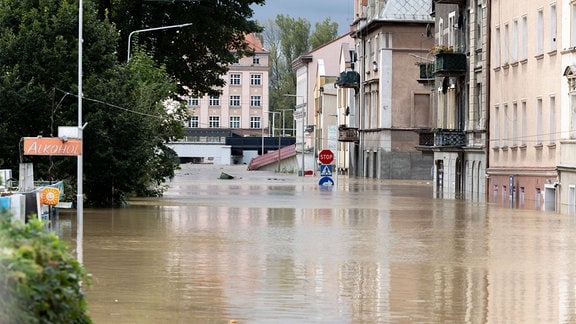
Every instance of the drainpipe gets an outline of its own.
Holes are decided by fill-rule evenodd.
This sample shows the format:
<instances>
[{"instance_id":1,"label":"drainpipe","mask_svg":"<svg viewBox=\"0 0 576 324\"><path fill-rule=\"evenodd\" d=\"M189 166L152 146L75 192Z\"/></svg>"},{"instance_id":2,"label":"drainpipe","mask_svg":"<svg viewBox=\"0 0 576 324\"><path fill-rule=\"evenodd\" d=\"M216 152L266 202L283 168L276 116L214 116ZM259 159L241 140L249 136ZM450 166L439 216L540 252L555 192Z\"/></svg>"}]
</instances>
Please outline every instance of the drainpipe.
<instances>
[{"instance_id":1,"label":"drainpipe","mask_svg":"<svg viewBox=\"0 0 576 324\"><path fill-rule=\"evenodd\" d=\"M486 35L487 39L486 50L487 55L486 56L484 69L486 74L486 107L485 136L485 140L486 170L485 174L488 175L490 152L490 100L491 96L490 89L490 80L491 48L491 0L487 0L487 21L485 25L487 27L487 31ZM489 196L490 188L488 187L490 182L488 176L485 179L485 200L488 201Z\"/></svg>"}]
</instances>

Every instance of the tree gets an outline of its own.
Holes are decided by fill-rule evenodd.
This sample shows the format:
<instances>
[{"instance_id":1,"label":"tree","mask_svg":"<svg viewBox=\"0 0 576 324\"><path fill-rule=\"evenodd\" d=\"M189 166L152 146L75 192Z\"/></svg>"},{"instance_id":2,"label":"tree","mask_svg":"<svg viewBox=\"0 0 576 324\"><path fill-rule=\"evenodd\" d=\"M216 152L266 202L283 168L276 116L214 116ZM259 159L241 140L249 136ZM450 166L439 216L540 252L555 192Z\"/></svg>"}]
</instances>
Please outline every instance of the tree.
<instances>
[{"instance_id":1,"label":"tree","mask_svg":"<svg viewBox=\"0 0 576 324\"><path fill-rule=\"evenodd\" d=\"M149 195L160 193L159 185L165 178L173 176L177 164L174 160L174 152L166 146L167 141L181 137L185 113L177 103L170 112L165 109L164 102L176 93L177 81L169 76L165 69L137 50L134 59L129 65L118 62L116 56L117 32L108 21L98 19L92 2L84 0L83 55L84 82L83 119L88 124L83 132L84 151L83 158L87 205L119 205L129 196L135 194ZM19 161L34 163L36 178L65 180L69 183L75 183L76 159L71 157L48 158L43 156L21 156L19 149L20 138L30 136L56 136L56 126L77 126L77 50L78 2L69 0L18 1L0 0L0 116L0 168L18 169Z\"/></svg>"},{"instance_id":2,"label":"tree","mask_svg":"<svg viewBox=\"0 0 576 324\"><path fill-rule=\"evenodd\" d=\"M338 34L338 23L332 22L330 16L323 21L316 23L314 32L310 35L310 44L312 48L316 48L337 38Z\"/></svg>"},{"instance_id":3,"label":"tree","mask_svg":"<svg viewBox=\"0 0 576 324\"><path fill-rule=\"evenodd\" d=\"M120 31L119 56L121 60L125 59L128 37L131 32L142 29L191 23L192 25L179 29L169 29L136 34L132 41L132 47L140 46L158 62L165 65L167 73L179 80L181 86L179 90L183 95L186 91L185 87L197 95L203 94L218 95L217 88L223 86L225 81L220 77L228 71L228 66L236 61L237 57L251 54L244 38L244 34L261 32L261 27L253 20L248 20L254 15L250 5L263 5L265 0L235 0L201 1L179 0L170 1L160 0L99 0L100 11L104 18L107 15Z\"/></svg>"},{"instance_id":4,"label":"tree","mask_svg":"<svg viewBox=\"0 0 576 324\"><path fill-rule=\"evenodd\" d=\"M296 90L296 77L292 69L292 62L302 55L314 48L330 41L337 37L337 29L338 25L329 18L320 23L316 23L314 32L310 33L310 24L306 19L302 18L295 19L289 16L277 15L275 21L269 20L265 26L262 36L264 46L270 51L270 82L269 101L271 109L277 111L281 109L294 107L294 98L283 96L286 94L295 94ZM288 123L290 128L293 122L292 118L287 118Z\"/></svg>"}]
</instances>

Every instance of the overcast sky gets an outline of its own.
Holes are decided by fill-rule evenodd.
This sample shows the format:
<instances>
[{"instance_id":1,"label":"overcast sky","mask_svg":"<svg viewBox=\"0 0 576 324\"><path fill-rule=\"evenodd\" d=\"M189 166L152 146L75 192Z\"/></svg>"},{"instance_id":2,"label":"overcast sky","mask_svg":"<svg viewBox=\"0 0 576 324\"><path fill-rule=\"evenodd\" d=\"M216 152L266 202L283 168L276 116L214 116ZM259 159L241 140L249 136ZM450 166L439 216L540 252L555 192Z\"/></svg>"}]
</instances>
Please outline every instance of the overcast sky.
<instances>
[{"instance_id":1,"label":"overcast sky","mask_svg":"<svg viewBox=\"0 0 576 324\"><path fill-rule=\"evenodd\" d=\"M351 24L353 16L353 0L266 0L265 6L253 6L255 19L264 22L268 19L274 19L279 14L287 15L293 18L306 18L311 24L311 30L313 31L316 22L320 22L329 17L333 21L338 23L338 34L341 35L349 31L349 25Z\"/></svg>"}]
</instances>

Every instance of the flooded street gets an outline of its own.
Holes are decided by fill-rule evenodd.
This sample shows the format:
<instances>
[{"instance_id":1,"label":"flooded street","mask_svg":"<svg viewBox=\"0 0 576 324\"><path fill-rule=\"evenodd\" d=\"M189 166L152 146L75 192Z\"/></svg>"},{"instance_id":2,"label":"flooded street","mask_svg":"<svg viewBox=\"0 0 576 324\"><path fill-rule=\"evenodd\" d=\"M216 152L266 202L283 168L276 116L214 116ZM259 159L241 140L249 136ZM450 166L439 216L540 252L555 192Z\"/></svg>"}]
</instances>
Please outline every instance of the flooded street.
<instances>
[{"instance_id":1,"label":"flooded street","mask_svg":"<svg viewBox=\"0 0 576 324\"><path fill-rule=\"evenodd\" d=\"M93 283L87 290L89 312L96 323L320 323L576 323L576 226L573 216L533 210L517 209L459 200L433 199L431 183L338 178L336 191L321 191L315 178L246 170L246 166L184 166L162 199L136 199L128 209L86 209L84 217L84 264L93 277ZM60 215L59 234L75 246L75 212ZM230 180L217 179L223 170L236 177Z\"/></svg>"}]
</instances>

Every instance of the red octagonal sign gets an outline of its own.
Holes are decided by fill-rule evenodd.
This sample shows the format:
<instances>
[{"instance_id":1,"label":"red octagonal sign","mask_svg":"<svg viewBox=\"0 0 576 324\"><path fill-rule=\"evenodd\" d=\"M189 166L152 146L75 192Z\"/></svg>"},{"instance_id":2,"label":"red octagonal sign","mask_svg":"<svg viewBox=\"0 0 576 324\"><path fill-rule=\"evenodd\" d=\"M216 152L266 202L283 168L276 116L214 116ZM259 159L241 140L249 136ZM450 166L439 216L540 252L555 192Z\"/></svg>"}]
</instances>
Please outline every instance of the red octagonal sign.
<instances>
[{"instance_id":1,"label":"red octagonal sign","mask_svg":"<svg viewBox=\"0 0 576 324\"><path fill-rule=\"evenodd\" d=\"M319 161L323 164L331 164L334 158L334 155L332 151L327 149L323 149L325 150L320 151L319 156Z\"/></svg>"}]
</instances>

